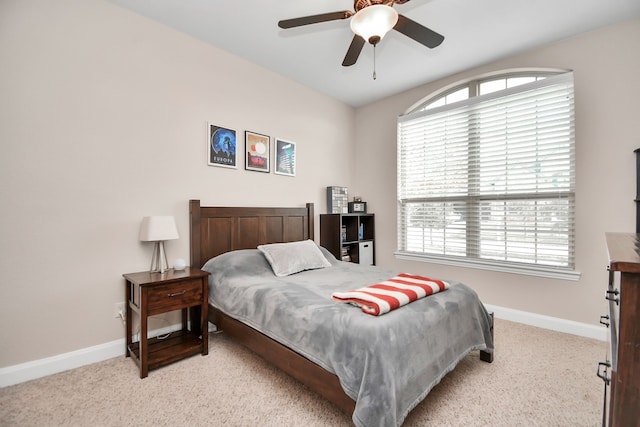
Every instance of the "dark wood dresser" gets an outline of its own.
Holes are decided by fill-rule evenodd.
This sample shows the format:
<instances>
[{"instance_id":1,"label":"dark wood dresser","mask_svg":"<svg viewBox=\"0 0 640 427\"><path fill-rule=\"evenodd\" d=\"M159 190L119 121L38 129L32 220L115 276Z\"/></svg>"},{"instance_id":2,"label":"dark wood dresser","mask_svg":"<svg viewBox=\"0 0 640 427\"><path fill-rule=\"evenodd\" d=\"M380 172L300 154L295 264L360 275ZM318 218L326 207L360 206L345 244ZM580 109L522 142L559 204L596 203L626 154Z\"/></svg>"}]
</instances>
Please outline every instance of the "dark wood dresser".
<instances>
[{"instance_id":1,"label":"dark wood dresser","mask_svg":"<svg viewBox=\"0 0 640 427\"><path fill-rule=\"evenodd\" d=\"M609 360L599 364L598 374L609 386L608 403L605 396L605 414L603 418L603 424L608 422L608 426L640 426L640 234L624 233L606 233L606 238L609 257L610 280L606 293L609 308L608 321L610 336Z\"/></svg>"}]
</instances>

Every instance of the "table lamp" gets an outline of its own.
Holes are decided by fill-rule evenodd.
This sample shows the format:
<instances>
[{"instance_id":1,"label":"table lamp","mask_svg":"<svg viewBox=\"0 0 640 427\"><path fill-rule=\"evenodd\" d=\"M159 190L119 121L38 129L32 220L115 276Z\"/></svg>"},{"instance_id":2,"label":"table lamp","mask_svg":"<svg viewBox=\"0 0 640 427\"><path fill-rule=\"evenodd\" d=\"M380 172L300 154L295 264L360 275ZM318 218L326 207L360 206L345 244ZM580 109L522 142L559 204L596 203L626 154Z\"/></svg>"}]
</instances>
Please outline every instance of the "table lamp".
<instances>
[{"instance_id":1,"label":"table lamp","mask_svg":"<svg viewBox=\"0 0 640 427\"><path fill-rule=\"evenodd\" d=\"M140 229L139 236L139 241L155 241L151 264L150 272L158 272L163 273L169 269L166 254L164 247L164 240L171 240L179 238L175 221L174 216L148 216L143 218Z\"/></svg>"}]
</instances>

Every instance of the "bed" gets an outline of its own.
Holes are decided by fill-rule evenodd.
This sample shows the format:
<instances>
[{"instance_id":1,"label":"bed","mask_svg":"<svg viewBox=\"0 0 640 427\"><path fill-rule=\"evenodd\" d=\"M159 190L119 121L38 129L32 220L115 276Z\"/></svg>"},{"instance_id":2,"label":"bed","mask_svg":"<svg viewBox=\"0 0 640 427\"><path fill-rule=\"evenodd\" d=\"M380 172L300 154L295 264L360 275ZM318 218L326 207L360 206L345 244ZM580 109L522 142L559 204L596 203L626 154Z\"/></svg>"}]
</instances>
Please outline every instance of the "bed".
<instances>
[{"instance_id":1,"label":"bed","mask_svg":"<svg viewBox=\"0 0 640 427\"><path fill-rule=\"evenodd\" d=\"M375 267L365 267L336 260L328 251L319 248L330 266L279 277L274 275L270 264L256 247L266 244L314 240L314 204L296 208L205 207L197 200L190 200L191 266L210 270L209 321L230 336L350 414L356 426L398 426L406 416L457 363L471 351L479 350L481 359L487 363L493 361L493 318L483 307L474 291L462 284L453 283L448 290L422 299L382 316L371 316L352 306L331 301L331 293L387 279L397 272ZM399 321L405 328L398 328Z\"/></svg>"}]
</instances>

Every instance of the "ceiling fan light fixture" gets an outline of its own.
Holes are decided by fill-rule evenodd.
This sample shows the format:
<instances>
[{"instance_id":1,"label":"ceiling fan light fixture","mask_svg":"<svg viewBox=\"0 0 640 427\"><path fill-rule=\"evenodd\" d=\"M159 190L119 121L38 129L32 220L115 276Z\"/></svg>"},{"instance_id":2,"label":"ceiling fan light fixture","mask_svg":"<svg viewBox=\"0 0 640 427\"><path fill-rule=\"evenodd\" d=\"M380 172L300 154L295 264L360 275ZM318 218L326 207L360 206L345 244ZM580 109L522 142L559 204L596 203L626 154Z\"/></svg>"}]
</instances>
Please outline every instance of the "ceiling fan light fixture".
<instances>
[{"instance_id":1,"label":"ceiling fan light fixture","mask_svg":"<svg viewBox=\"0 0 640 427\"><path fill-rule=\"evenodd\" d=\"M368 6L357 12L351 19L350 25L353 32L374 45L378 43L396 24L398 20L398 13L390 6L381 4Z\"/></svg>"}]
</instances>

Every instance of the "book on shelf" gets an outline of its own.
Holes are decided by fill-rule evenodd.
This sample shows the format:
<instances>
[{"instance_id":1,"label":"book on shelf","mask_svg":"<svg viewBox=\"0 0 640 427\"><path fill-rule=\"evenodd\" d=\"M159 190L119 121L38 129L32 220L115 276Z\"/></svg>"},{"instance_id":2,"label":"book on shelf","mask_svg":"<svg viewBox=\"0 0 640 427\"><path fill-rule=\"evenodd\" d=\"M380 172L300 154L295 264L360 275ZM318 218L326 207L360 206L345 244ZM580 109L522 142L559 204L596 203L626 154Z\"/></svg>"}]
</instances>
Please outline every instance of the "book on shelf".
<instances>
[{"instance_id":1,"label":"book on shelf","mask_svg":"<svg viewBox=\"0 0 640 427\"><path fill-rule=\"evenodd\" d=\"M342 247L341 250L341 260L346 262L350 262L351 260L349 249L349 247Z\"/></svg>"}]
</instances>

